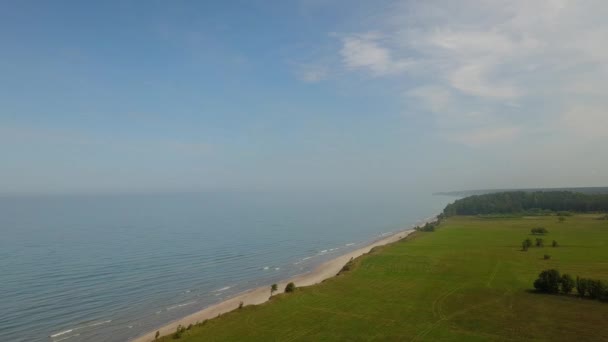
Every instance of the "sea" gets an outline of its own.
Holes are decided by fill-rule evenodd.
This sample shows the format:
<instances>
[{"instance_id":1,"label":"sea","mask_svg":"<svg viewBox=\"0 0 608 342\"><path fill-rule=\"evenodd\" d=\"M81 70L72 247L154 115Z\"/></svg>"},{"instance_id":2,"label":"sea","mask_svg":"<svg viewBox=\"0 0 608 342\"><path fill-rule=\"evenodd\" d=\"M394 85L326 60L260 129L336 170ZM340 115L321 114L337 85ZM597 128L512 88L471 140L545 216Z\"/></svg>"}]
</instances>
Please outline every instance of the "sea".
<instances>
[{"instance_id":1,"label":"sea","mask_svg":"<svg viewBox=\"0 0 608 342\"><path fill-rule=\"evenodd\" d=\"M125 341L251 288L267 285L311 270L322 262L357 248L396 231L408 228L439 213L453 198L420 192L278 193L262 192L211 191L192 193L87 194L73 195L18 195L0 197L0 341L90 342Z\"/></svg>"}]
</instances>

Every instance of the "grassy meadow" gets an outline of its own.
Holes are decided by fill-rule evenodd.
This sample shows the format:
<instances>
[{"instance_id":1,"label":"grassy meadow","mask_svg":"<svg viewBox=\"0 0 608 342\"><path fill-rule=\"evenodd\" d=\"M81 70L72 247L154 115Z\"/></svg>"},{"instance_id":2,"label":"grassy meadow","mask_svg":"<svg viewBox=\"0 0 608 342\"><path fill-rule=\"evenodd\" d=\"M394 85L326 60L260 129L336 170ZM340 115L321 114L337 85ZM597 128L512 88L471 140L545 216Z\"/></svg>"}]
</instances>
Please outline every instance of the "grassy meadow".
<instances>
[{"instance_id":1,"label":"grassy meadow","mask_svg":"<svg viewBox=\"0 0 608 342\"><path fill-rule=\"evenodd\" d=\"M532 293L533 282L542 270L554 267L563 273L608 281L608 221L595 219L600 215L576 215L560 223L555 216L505 217L452 217L444 221L435 232L418 232L404 240L378 249L356 260L352 270L316 286L297 289L295 293L278 295L269 302L259 306L248 306L207 322L184 333L178 341L366 341L370 340L401 341L608 341L608 303L571 296ZM526 252L521 251L521 243L525 238L535 239L529 229L540 226L547 228L549 233L541 237L546 241L543 248L532 247ZM558 241L559 247L550 247L553 240ZM546 254L552 256L548 261L542 257ZM173 341L172 336L160 340Z\"/></svg>"}]
</instances>

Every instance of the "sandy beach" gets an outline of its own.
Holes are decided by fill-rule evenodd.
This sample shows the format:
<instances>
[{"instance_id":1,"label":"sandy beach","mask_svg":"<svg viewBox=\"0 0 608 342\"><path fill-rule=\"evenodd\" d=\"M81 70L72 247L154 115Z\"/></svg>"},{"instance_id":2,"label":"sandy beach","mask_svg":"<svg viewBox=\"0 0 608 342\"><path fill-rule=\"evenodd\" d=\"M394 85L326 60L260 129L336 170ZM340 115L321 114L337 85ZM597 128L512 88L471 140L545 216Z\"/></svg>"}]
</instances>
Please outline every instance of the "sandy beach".
<instances>
[{"instance_id":1,"label":"sandy beach","mask_svg":"<svg viewBox=\"0 0 608 342\"><path fill-rule=\"evenodd\" d=\"M204 309L170 323L131 340L133 342L147 342L154 341L155 332L159 330L161 337L175 332L178 325L187 326L198 322L217 317L219 314L223 314L234 310L238 308L241 302L245 305L256 305L261 304L269 300L270 296L270 285L246 291L224 301L212 305ZM377 240L365 246L325 262L316 267L314 270L277 283L278 289L275 294L283 293L285 287L289 282L293 282L297 287L309 286L317 284L329 278L334 277L351 258L356 258L369 252L372 248L392 243L404 238L416 230L412 228L405 230L399 231ZM435 220L435 218L429 218L419 225Z\"/></svg>"}]
</instances>

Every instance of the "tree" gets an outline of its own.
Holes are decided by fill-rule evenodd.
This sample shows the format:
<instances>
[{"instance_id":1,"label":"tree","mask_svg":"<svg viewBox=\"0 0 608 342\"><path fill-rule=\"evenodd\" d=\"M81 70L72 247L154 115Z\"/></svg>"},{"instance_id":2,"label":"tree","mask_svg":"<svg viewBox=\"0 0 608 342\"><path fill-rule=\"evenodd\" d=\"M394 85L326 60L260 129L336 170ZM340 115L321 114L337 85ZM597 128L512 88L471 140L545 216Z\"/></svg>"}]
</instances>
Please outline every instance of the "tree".
<instances>
[{"instance_id":1,"label":"tree","mask_svg":"<svg viewBox=\"0 0 608 342\"><path fill-rule=\"evenodd\" d=\"M575 286L575 280L568 274L563 274L561 278L561 289L562 293L566 294L570 294Z\"/></svg>"},{"instance_id":2,"label":"tree","mask_svg":"<svg viewBox=\"0 0 608 342\"><path fill-rule=\"evenodd\" d=\"M271 296L274 295L272 294L278 290L278 287L276 283L274 284L271 285L270 293L271 291Z\"/></svg>"},{"instance_id":3,"label":"tree","mask_svg":"<svg viewBox=\"0 0 608 342\"><path fill-rule=\"evenodd\" d=\"M546 254L544 256L544 260L548 260L552 257L550 255Z\"/></svg>"},{"instance_id":4,"label":"tree","mask_svg":"<svg viewBox=\"0 0 608 342\"><path fill-rule=\"evenodd\" d=\"M523 251L527 251L529 247L528 242L527 244L528 240L524 240L522 243L522 249Z\"/></svg>"},{"instance_id":5,"label":"tree","mask_svg":"<svg viewBox=\"0 0 608 342\"><path fill-rule=\"evenodd\" d=\"M579 296L584 297L586 294L588 290L588 280L584 278L579 278L577 275L576 282L576 288L579 295Z\"/></svg>"},{"instance_id":6,"label":"tree","mask_svg":"<svg viewBox=\"0 0 608 342\"><path fill-rule=\"evenodd\" d=\"M552 243L552 247L558 247L558 244L556 240L553 240Z\"/></svg>"},{"instance_id":7,"label":"tree","mask_svg":"<svg viewBox=\"0 0 608 342\"><path fill-rule=\"evenodd\" d=\"M542 247L544 246L544 242L542 238L536 238L536 247Z\"/></svg>"},{"instance_id":8,"label":"tree","mask_svg":"<svg viewBox=\"0 0 608 342\"><path fill-rule=\"evenodd\" d=\"M160 334L160 332L158 331L156 331L155 338L155 340L159 338Z\"/></svg>"},{"instance_id":9,"label":"tree","mask_svg":"<svg viewBox=\"0 0 608 342\"><path fill-rule=\"evenodd\" d=\"M589 280L588 283L588 288L589 296L593 299L601 299L605 296L606 290L606 285L600 280Z\"/></svg>"},{"instance_id":10,"label":"tree","mask_svg":"<svg viewBox=\"0 0 608 342\"><path fill-rule=\"evenodd\" d=\"M538 291L546 293L558 293L561 279L559 271L554 269L550 269L544 271L539 274L539 278L534 282L534 286Z\"/></svg>"},{"instance_id":11,"label":"tree","mask_svg":"<svg viewBox=\"0 0 608 342\"><path fill-rule=\"evenodd\" d=\"M533 228L531 229L531 233L534 235L543 235L549 232L548 231L546 228L542 227L537 227L539 228Z\"/></svg>"},{"instance_id":12,"label":"tree","mask_svg":"<svg viewBox=\"0 0 608 342\"><path fill-rule=\"evenodd\" d=\"M285 288L285 292L288 293L294 292L296 288L295 284L292 282L291 282L287 284Z\"/></svg>"}]
</instances>

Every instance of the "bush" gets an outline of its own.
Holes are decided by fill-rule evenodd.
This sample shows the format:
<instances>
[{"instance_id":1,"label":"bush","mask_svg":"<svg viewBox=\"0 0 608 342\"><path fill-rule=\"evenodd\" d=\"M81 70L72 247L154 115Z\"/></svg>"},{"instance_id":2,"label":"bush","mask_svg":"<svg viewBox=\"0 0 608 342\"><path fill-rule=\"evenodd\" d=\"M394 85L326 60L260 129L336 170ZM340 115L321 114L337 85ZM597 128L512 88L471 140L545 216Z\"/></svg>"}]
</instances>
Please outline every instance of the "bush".
<instances>
[{"instance_id":1,"label":"bush","mask_svg":"<svg viewBox=\"0 0 608 342\"><path fill-rule=\"evenodd\" d=\"M271 287L271 295L278 290L278 287L276 283L274 284L272 284Z\"/></svg>"},{"instance_id":2,"label":"bush","mask_svg":"<svg viewBox=\"0 0 608 342\"><path fill-rule=\"evenodd\" d=\"M291 282L287 284L285 288L285 292L288 293L294 292L296 288L295 284L292 282Z\"/></svg>"},{"instance_id":3,"label":"bush","mask_svg":"<svg viewBox=\"0 0 608 342\"><path fill-rule=\"evenodd\" d=\"M159 338L160 334L160 332L158 331L156 331L155 338L155 340Z\"/></svg>"},{"instance_id":4,"label":"bush","mask_svg":"<svg viewBox=\"0 0 608 342\"><path fill-rule=\"evenodd\" d=\"M566 294L570 294L575 286L575 280L568 274L563 274L561 278L561 289L562 293Z\"/></svg>"},{"instance_id":5,"label":"bush","mask_svg":"<svg viewBox=\"0 0 608 342\"><path fill-rule=\"evenodd\" d=\"M606 285L600 280L589 280L588 283L588 290L590 298L595 299L603 299L606 295Z\"/></svg>"},{"instance_id":6,"label":"bush","mask_svg":"<svg viewBox=\"0 0 608 342\"><path fill-rule=\"evenodd\" d=\"M544 246L544 242L543 239L539 238L536 238L536 247L542 247Z\"/></svg>"},{"instance_id":7,"label":"bush","mask_svg":"<svg viewBox=\"0 0 608 342\"><path fill-rule=\"evenodd\" d=\"M584 297L588 291L588 280L584 278L579 278L577 275L576 282L576 288L579 295L579 296Z\"/></svg>"},{"instance_id":8,"label":"bush","mask_svg":"<svg viewBox=\"0 0 608 342\"><path fill-rule=\"evenodd\" d=\"M534 286L539 292L550 293L558 293L561 279L559 271L553 269L543 271L539 274L539 278L534 282Z\"/></svg>"},{"instance_id":9,"label":"bush","mask_svg":"<svg viewBox=\"0 0 608 342\"><path fill-rule=\"evenodd\" d=\"M176 327L176 331L172 336L173 339L180 339L185 331L186 331L186 328L181 325L178 325L177 329Z\"/></svg>"},{"instance_id":10,"label":"bush","mask_svg":"<svg viewBox=\"0 0 608 342\"><path fill-rule=\"evenodd\" d=\"M565 221L565 217L561 216L559 216L558 219L559 222L562 223Z\"/></svg>"},{"instance_id":11,"label":"bush","mask_svg":"<svg viewBox=\"0 0 608 342\"><path fill-rule=\"evenodd\" d=\"M548 260L552 257L550 255L546 254L545 254L543 258L544 260Z\"/></svg>"},{"instance_id":12,"label":"bush","mask_svg":"<svg viewBox=\"0 0 608 342\"><path fill-rule=\"evenodd\" d=\"M439 221L434 221L436 222L428 222L423 226L421 227L419 226L414 229L418 231L429 232L434 232L436 227L439 223Z\"/></svg>"},{"instance_id":13,"label":"bush","mask_svg":"<svg viewBox=\"0 0 608 342\"><path fill-rule=\"evenodd\" d=\"M237 308L242 309L244 305L243 301L240 301L239 306L239 307Z\"/></svg>"},{"instance_id":14,"label":"bush","mask_svg":"<svg viewBox=\"0 0 608 342\"><path fill-rule=\"evenodd\" d=\"M558 245L557 241L553 240L552 243L552 247L558 247Z\"/></svg>"},{"instance_id":15,"label":"bush","mask_svg":"<svg viewBox=\"0 0 608 342\"><path fill-rule=\"evenodd\" d=\"M537 227L539 228L533 228L531 229L531 233L534 235L543 235L548 233L548 230L546 228L542 227Z\"/></svg>"}]
</instances>

